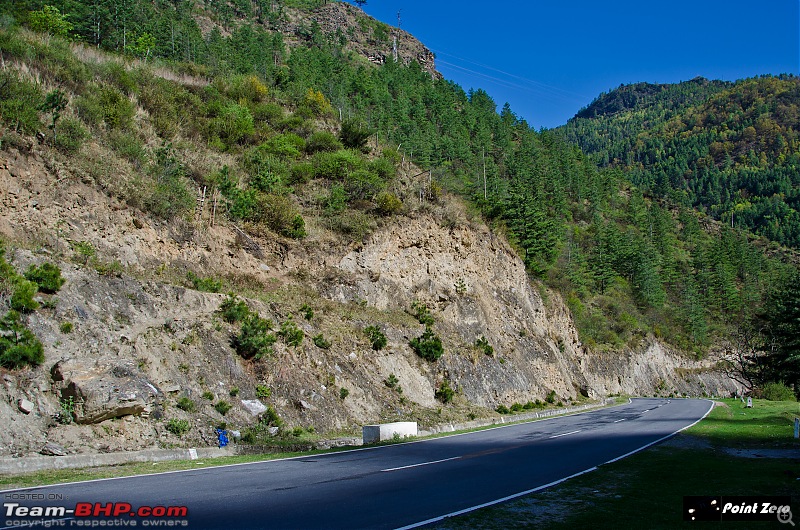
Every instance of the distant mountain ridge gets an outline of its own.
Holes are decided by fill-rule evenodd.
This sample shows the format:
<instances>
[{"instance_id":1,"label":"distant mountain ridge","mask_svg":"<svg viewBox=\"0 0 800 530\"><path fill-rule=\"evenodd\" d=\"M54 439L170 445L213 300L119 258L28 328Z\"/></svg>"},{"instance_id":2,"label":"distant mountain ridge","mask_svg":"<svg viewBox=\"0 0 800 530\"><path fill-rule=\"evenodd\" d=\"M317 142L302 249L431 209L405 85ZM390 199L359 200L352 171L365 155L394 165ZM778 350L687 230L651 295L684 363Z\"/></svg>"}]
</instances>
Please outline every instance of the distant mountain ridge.
<instances>
[{"instance_id":1,"label":"distant mountain ridge","mask_svg":"<svg viewBox=\"0 0 800 530\"><path fill-rule=\"evenodd\" d=\"M651 194L695 207L733 226L745 228L785 245L800 248L800 142L797 129L800 104L800 79L793 76L763 76L734 82L710 81L700 78L672 85L654 85L643 83L623 86L599 97L559 129L568 140L577 144L600 166L624 167L629 180Z\"/></svg>"}]
</instances>

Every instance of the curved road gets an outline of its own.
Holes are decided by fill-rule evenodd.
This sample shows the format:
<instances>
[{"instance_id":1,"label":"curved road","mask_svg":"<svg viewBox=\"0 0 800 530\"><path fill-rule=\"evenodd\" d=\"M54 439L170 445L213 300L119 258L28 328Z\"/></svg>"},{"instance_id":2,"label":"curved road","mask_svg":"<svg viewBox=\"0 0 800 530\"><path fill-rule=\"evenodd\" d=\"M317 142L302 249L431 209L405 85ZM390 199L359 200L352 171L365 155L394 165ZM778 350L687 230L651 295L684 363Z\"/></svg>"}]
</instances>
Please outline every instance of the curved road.
<instances>
[{"instance_id":1,"label":"curved road","mask_svg":"<svg viewBox=\"0 0 800 530\"><path fill-rule=\"evenodd\" d=\"M118 527L156 523L201 528L305 529L310 528L388 528L411 527L462 511L532 492L649 446L700 420L713 406L708 400L660 399L635 399L629 404L574 415L417 442L274 461L1 492L4 504L0 529L42 517L20 516L26 508L63 506L75 510L77 503L98 503L109 509L108 503L129 503L120 505L124 515L104 522ZM136 517L132 513L142 506L187 507L188 515L157 519ZM60 517L49 516L70 528L78 523L99 523L102 517L80 517L68 512Z\"/></svg>"}]
</instances>

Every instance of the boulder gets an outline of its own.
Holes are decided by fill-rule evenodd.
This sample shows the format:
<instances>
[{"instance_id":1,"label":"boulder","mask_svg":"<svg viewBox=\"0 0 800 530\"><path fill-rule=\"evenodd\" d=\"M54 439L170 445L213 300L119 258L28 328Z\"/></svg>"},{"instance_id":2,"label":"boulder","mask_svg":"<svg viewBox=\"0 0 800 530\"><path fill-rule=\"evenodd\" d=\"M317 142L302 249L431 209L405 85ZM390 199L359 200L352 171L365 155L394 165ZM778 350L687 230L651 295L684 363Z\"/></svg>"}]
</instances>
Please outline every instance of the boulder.
<instances>
[{"instance_id":1,"label":"boulder","mask_svg":"<svg viewBox=\"0 0 800 530\"><path fill-rule=\"evenodd\" d=\"M29 414L35 409L35 404L27 399L22 398L18 400L18 409L25 414Z\"/></svg>"},{"instance_id":2,"label":"boulder","mask_svg":"<svg viewBox=\"0 0 800 530\"><path fill-rule=\"evenodd\" d=\"M130 365L98 362L95 366L88 366L73 360L65 360L56 364L51 371L54 381L61 382L61 400L71 400L74 405L73 417L78 424L88 424L99 423L108 419L132 415L137 415L150 411L161 393L152 382Z\"/></svg>"},{"instance_id":3,"label":"boulder","mask_svg":"<svg viewBox=\"0 0 800 530\"><path fill-rule=\"evenodd\" d=\"M40 451L40 454L48 456L65 456L68 454L65 448L58 444L54 442L48 441L45 445Z\"/></svg>"},{"instance_id":4,"label":"boulder","mask_svg":"<svg viewBox=\"0 0 800 530\"><path fill-rule=\"evenodd\" d=\"M267 406L264 405L261 401L257 400L242 400L241 402L243 406L251 415L256 416L260 415L267 410Z\"/></svg>"}]
</instances>

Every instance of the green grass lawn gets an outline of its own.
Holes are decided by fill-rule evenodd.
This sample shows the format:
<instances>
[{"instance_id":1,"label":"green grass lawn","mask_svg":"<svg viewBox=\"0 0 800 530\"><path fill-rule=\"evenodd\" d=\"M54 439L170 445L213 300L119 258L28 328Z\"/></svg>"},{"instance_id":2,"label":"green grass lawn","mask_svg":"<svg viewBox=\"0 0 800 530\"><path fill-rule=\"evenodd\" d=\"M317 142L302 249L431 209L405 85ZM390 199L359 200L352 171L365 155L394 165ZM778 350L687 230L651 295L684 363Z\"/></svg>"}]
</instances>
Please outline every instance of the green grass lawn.
<instances>
[{"instance_id":1,"label":"green grass lawn","mask_svg":"<svg viewBox=\"0 0 800 530\"><path fill-rule=\"evenodd\" d=\"M581 528L604 529L667 529L713 525L722 528L765 528L781 526L778 522L748 523L686 523L682 521L683 495L791 495L795 513L800 514L800 441L793 439L793 420L800 415L800 404L792 402L773 402L757 400L753 409L745 409L743 404L735 400L722 400L706 419L664 443L551 488L504 504L475 511L440 523L434 528L483 529L526 528L570 529ZM756 455L782 456L778 458L755 457Z\"/></svg>"}]
</instances>

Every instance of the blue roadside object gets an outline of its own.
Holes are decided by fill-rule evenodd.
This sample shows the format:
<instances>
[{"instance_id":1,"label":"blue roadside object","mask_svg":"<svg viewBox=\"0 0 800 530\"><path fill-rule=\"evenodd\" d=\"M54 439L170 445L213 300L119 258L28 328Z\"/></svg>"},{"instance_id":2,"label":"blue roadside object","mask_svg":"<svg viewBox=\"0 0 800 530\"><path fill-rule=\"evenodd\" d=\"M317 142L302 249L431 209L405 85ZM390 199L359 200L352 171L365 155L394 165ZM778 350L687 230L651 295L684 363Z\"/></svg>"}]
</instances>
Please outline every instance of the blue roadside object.
<instances>
[{"instance_id":1,"label":"blue roadside object","mask_svg":"<svg viewBox=\"0 0 800 530\"><path fill-rule=\"evenodd\" d=\"M215 431L218 437L219 447L224 447L228 445L229 441L226 430L219 429L215 429Z\"/></svg>"}]
</instances>

